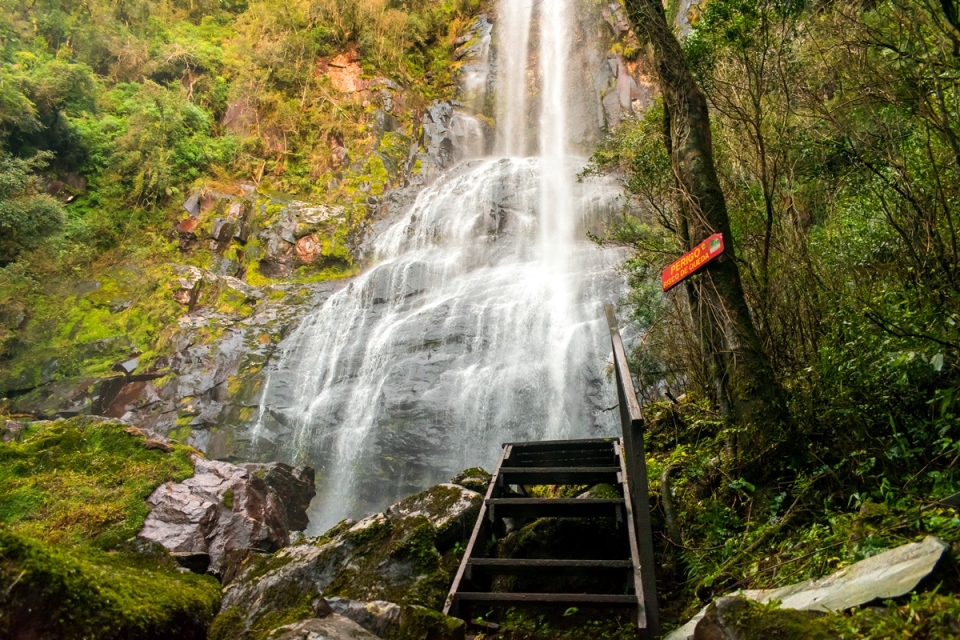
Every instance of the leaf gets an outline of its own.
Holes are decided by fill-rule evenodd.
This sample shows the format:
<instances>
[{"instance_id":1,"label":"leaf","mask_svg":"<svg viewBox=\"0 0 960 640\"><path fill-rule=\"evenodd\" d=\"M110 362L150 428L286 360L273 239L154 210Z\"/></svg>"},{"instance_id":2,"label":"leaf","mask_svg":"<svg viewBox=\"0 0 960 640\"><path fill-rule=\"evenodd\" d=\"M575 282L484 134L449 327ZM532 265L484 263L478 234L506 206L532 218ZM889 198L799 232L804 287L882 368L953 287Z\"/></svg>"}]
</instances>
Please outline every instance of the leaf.
<instances>
[{"instance_id":1,"label":"leaf","mask_svg":"<svg viewBox=\"0 0 960 640\"><path fill-rule=\"evenodd\" d=\"M943 353L937 353L930 359L930 363L934 370L938 372L942 370L944 363L944 357Z\"/></svg>"}]
</instances>

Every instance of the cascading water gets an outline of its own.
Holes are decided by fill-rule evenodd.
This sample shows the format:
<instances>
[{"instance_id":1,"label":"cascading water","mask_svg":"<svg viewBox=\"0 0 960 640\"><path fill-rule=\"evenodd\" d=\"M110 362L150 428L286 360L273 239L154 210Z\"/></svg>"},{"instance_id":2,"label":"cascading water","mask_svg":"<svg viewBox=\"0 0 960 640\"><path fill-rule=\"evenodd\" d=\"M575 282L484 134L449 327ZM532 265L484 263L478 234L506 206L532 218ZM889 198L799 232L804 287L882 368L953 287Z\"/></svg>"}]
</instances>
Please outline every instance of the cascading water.
<instances>
[{"instance_id":1,"label":"cascading water","mask_svg":"<svg viewBox=\"0 0 960 640\"><path fill-rule=\"evenodd\" d=\"M575 179L585 160L569 155L567 133L574 17L567 0L529 0L503 0L496 29L498 45L497 157L466 160L421 192L407 212L393 220L373 241L375 265L316 309L283 344L284 357L269 371L252 439L269 441L288 461L313 464L318 470L318 496L311 510L311 533L321 532L342 518L366 515L397 498L443 480L468 466L495 464L503 441L615 435L615 393L603 375L610 353L601 303L617 298L624 284L615 269L620 252L596 248L585 236L616 208L617 186L601 179ZM534 128L527 116L530 30L537 29L540 115ZM528 158L528 136L536 135L538 154Z\"/></svg>"}]
</instances>

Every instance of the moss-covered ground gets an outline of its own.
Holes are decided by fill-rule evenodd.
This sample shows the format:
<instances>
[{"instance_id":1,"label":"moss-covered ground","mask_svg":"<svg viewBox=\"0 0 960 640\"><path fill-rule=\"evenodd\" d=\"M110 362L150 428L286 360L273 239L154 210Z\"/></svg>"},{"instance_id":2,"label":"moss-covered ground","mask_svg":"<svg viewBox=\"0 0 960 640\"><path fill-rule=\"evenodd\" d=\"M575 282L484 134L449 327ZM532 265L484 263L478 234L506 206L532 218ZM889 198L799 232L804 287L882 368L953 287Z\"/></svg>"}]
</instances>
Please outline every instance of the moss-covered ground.
<instances>
[{"instance_id":1,"label":"moss-covered ground","mask_svg":"<svg viewBox=\"0 0 960 640\"><path fill-rule=\"evenodd\" d=\"M764 640L772 637L781 640L821 640L832 639L855 640L891 640L905 638L916 640L935 640L960 637L960 600L953 596L929 592L915 595L901 602L888 602L884 607L868 607L856 609L851 612L820 615L778 608L777 603L760 604L745 600L739 601L724 617L726 623L745 640Z\"/></svg>"},{"instance_id":2,"label":"moss-covered ground","mask_svg":"<svg viewBox=\"0 0 960 640\"><path fill-rule=\"evenodd\" d=\"M0 605L0 637L33 638L202 638L219 605L220 589L214 578L181 573L165 553L137 553L132 542L148 514L146 498L160 483L181 480L192 475L191 448L175 444L171 453L145 447L145 437L121 424L89 418L74 419L32 424L15 440L0 445L0 584L5 585Z\"/></svg>"},{"instance_id":3,"label":"moss-covered ground","mask_svg":"<svg viewBox=\"0 0 960 640\"><path fill-rule=\"evenodd\" d=\"M137 534L148 513L146 499L157 486L168 481L180 481L192 475L191 448L175 444L172 454L143 447L144 437L127 433L123 424L87 418L75 418L45 423L34 423L21 435L20 440L0 445L0 520L11 532L56 545L89 546L105 550L116 549Z\"/></svg>"},{"instance_id":4,"label":"moss-covered ground","mask_svg":"<svg viewBox=\"0 0 960 640\"><path fill-rule=\"evenodd\" d=\"M884 457L898 461L902 455L896 443L882 437L847 452L818 451L814 443L803 443L810 461L795 462L775 480L754 484L744 477L749 470L723 462L728 430L706 404L689 398L680 403L655 403L647 406L647 447L653 523L658 547L658 587L666 630L680 625L715 598L737 590L778 587L826 575L891 548L935 535L951 546L950 555L936 575L922 585L924 590L938 589L942 596L922 595L916 605L925 611L917 619L936 616L937 607L960 592L960 570L954 559L960 551L960 512L938 501L960 491L960 482L953 453L903 479L889 471L877 473ZM669 467L669 484L680 541L667 542L662 474ZM849 618L855 626L864 618L859 614ZM889 621L901 615L890 609ZM903 601L894 608L902 613Z\"/></svg>"}]
</instances>

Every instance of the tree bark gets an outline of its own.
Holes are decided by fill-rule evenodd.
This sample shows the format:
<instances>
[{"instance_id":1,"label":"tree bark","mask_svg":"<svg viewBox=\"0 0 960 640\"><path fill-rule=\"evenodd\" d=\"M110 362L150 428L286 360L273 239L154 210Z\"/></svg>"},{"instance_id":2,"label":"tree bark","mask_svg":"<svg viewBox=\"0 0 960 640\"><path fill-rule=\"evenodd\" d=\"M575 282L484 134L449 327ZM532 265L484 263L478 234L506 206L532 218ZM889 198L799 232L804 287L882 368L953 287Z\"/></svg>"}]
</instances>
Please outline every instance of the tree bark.
<instances>
[{"instance_id":1,"label":"tree bark","mask_svg":"<svg viewBox=\"0 0 960 640\"><path fill-rule=\"evenodd\" d=\"M685 219L687 249L691 249L710 235L719 232L724 236L725 254L708 264L694 284L695 294L691 296L691 311L700 324L702 345L718 396L718 403L729 421L746 428L747 439L741 439L741 451L752 456L768 453L783 441L788 420L783 392L775 379L747 305L737 264L725 200L715 169L707 101L690 70L679 42L668 25L660 0L625 0L628 16L637 34L651 47L654 65L669 121L664 130L669 132L668 150L683 202L681 208Z\"/></svg>"}]
</instances>

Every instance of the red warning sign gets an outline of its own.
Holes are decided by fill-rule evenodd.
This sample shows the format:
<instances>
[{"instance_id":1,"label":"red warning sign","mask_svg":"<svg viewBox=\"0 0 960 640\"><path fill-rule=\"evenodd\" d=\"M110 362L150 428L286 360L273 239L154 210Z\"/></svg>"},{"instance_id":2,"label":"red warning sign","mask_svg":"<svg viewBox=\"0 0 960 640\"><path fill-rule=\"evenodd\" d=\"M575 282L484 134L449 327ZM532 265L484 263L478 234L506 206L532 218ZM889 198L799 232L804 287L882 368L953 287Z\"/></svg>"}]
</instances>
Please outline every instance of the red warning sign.
<instances>
[{"instance_id":1,"label":"red warning sign","mask_svg":"<svg viewBox=\"0 0 960 640\"><path fill-rule=\"evenodd\" d=\"M662 287L664 292L669 290L697 271L710 261L723 253L725 248L722 234L718 233L709 237L664 270L661 275Z\"/></svg>"}]
</instances>

